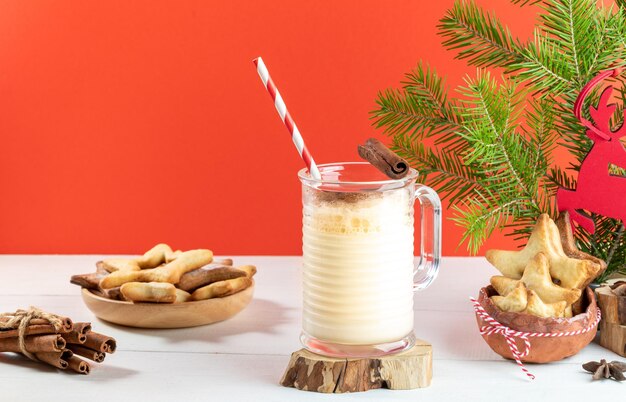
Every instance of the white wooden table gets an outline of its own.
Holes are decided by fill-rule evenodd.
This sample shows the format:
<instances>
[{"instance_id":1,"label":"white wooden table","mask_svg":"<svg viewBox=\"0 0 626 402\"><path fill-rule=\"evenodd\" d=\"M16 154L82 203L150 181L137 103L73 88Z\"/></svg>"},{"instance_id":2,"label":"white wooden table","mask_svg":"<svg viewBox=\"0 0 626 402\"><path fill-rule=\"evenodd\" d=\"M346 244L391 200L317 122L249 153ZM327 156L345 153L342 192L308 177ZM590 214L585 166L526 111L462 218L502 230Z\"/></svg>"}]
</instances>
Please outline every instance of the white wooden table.
<instances>
[{"instance_id":1,"label":"white wooden table","mask_svg":"<svg viewBox=\"0 0 626 402\"><path fill-rule=\"evenodd\" d=\"M438 279L432 287L415 295L415 331L418 337L430 341L434 348L434 376L432 387L410 391L376 390L358 394L328 395L283 388L278 383L291 353L300 348L299 340L301 309L300 257L234 257L237 264L255 264L258 268L256 294L250 306L232 320L203 327L175 330L142 330L113 325L96 319L83 304L77 287L69 283L70 274L90 272L100 256L0 256L0 310L9 311L34 305L55 313L66 315L77 321L91 321L95 330L116 337L119 349L102 364L93 364L90 376L72 375L9 353L0 354L0 401L181 401L313 401L346 400L513 401L565 400L587 402L598 398L620 400L626 395L626 384L605 380L592 383L591 376L582 370L581 364L590 360L626 360L594 343L577 355L557 363L528 366L537 377L535 381L528 380L514 363L501 358L490 350L479 335L468 297L476 294L495 272L482 258L444 258Z\"/></svg>"}]
</instances>

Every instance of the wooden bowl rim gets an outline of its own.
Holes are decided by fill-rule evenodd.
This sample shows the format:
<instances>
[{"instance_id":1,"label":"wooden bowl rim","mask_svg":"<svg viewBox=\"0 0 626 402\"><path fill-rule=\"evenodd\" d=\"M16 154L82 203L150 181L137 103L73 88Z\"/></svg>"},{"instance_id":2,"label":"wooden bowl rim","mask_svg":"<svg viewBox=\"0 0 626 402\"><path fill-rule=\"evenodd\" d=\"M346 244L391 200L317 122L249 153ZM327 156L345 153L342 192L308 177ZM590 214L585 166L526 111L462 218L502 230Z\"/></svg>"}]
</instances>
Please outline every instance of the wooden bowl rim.
<instances>
[{"instance_id":1,"label":"wooden bowl rim","mask_svg":"<svg viewBox=\"0 0 626 402\"><path fill-rule=\"evenodd\" d=\"M524 313L510 312L502 311L497 308L489 296L489 289L495 290L490 284L481 288L479 292L478 302L494 319L503 325L516 329L511 325L514 321L515 317L524 316L531 316L532 320L547 327L557 327L555 326L565 327L581 323L585 328L595 320L598 308L593 290L589 287L584 288L589 302L584 311L572 317L567 318L563 317L540 317ZM547 331L546 333L567 331L567 328L562 328L557 331ZM516 330L524 330L518 328Z\"/></svg>"},{"instance_id":2,"label":"wooden bowl rim","mask_svg":"<svg viewBox=\"0 0 626 402\"><path fill-rule=\"evenodd\" d=\"M193 304L197 304L214 302L217 300L226 300L239 295L249 289L254 289L255 285L254 279L252 279L252 283L249 287L231 295L219 298L214 298L202 300L197 300L178 303L162 303L140 302L134 303L130 301L115 300L96 295L86 288L81 288L81 291L84 297L88 297L103 302L127 306L131 305L134 306L138 305L147 306L153 306L161 308L168 306L187 306Z\"/></svg>"}]
</instances>

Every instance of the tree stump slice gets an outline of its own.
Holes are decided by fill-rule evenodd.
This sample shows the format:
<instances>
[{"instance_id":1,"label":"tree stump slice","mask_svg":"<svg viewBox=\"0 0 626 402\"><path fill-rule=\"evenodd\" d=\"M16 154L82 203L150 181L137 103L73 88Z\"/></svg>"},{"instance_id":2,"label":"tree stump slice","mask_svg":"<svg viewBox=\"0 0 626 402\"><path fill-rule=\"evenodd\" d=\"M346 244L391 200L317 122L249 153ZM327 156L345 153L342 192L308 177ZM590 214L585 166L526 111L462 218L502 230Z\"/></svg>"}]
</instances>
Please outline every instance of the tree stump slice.
<instances>
[{"instance_id":1,"label":"tree stump slice","mask_svg":"<svg viewBox=\"0 0 626 402\"><path fill-rule=\"evenodd\" d=\"M417 340L415 346L403 352L387 356L372 358L334 358L315 354L305 349L298 350L292 354L289 364L280 382L281 385L307 391L326 393L341 393L366 391L372 389L385 388L395 390L403 390L421 388L429 386L432 378L432 346L426 342Z\"/></svg>"}]
</instances>

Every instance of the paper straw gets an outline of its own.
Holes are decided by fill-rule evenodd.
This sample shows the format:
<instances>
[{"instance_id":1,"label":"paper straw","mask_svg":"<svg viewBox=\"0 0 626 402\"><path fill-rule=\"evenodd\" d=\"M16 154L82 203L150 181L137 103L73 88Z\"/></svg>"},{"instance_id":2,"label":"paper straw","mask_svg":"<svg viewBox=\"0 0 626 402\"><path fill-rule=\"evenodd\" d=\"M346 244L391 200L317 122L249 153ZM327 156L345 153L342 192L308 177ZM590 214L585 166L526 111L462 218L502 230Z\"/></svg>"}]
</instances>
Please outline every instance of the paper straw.
<instances>
[{"instance_id":1,"label":"paper straw","mask_svg":"<svg viewBox=\"0 0 626 402\"><path fill-rule=\"evenodd\" d=\"M304 161L312 177L317 180L321 180L321 175L310 153L307 148L301 135L295 123L289 113L284 102L269 73L261 57L259 57L253 60L259 75L263 83L274 103L279 115L289 132L296 148Z\"/></svg>"}]
</instances>

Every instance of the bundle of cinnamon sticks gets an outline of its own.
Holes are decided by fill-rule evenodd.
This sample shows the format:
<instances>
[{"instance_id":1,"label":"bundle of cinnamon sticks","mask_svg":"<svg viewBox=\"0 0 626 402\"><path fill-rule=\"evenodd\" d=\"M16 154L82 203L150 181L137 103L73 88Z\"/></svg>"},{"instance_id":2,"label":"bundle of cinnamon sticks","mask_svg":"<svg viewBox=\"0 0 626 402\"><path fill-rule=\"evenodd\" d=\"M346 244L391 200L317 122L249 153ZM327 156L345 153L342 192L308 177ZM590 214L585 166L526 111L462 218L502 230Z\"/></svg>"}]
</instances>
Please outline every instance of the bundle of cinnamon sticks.
<instances>
[{"instance_id":1,"label":"bundle of cinnamon sticks","mask_svg":"<svg viewBox=\"0 0 626 402\"><path fill-rule=\"evenodd\" d=\"M73 323L70 318L47 313L32 307L28 310L19 310L14 313L8 313L0 314L0 352L13 352L20 353L34 360L40 361L61 369L67 369L82 374L90 374L90 364L77 356L83 357L98 363L103 361L107 353L114 353L116 348L116 341L111 337L91 331L91 324L86 322Z\"/></svg>"}]
</instances>

